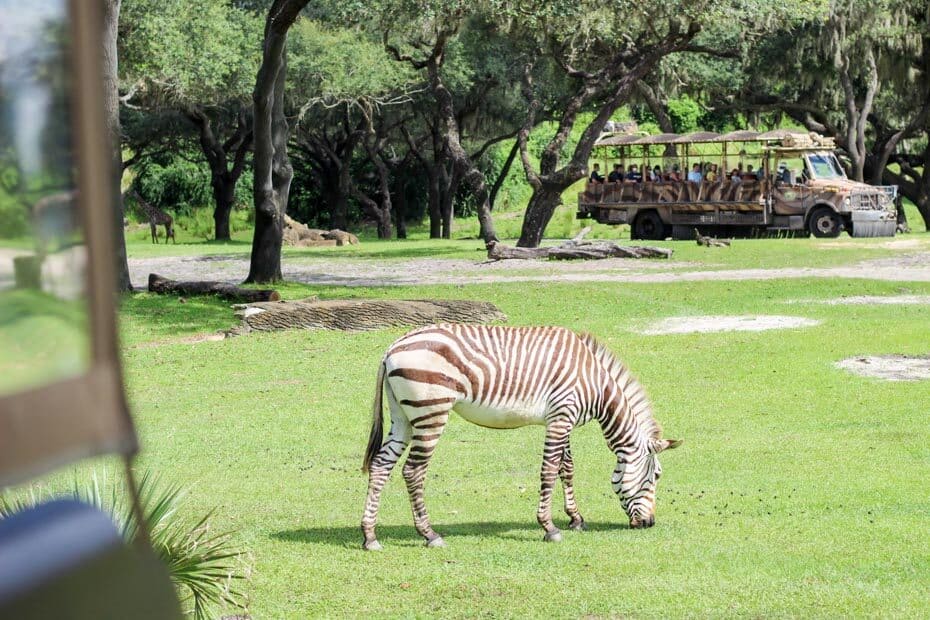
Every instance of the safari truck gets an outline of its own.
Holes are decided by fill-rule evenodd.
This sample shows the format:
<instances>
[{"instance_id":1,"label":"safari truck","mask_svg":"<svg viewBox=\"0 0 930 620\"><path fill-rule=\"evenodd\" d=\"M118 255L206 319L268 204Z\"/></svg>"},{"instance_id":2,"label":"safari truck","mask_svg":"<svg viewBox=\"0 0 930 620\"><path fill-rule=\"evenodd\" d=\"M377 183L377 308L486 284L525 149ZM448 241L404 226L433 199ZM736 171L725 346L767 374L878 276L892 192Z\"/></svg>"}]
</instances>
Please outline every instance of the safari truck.
<instances>
[{"instance_id":1,"label":"safari truck","mask_svg":"<svg viewBox=\"0 0 930 620\"><path fill-rule=\"evenodd\" d=\"M893 237L897 227L896 186L873 186L849 180L835 155L833 139L810 133L776 130L767 132L736 131L721 135L705 131L685 135L665 134L649 136L611 133L603 134L595 145L595 157L605 164L604 181L589 178L584 191L579 195L577 217L607 224L630 224L632 239L693 239L696 229L705 234L732 236L762 236L773 234L836 237L844 230L854 237Z\"/></svg>"}]
</instances>

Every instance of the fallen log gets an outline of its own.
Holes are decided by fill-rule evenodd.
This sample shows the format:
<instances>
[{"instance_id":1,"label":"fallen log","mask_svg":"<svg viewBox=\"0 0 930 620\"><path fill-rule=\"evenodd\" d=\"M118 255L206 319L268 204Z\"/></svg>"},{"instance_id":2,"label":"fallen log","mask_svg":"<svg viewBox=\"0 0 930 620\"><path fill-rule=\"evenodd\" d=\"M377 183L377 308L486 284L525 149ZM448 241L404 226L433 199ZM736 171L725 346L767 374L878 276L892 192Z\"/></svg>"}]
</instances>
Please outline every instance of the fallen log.
<instances>
[{"instance_id":1,"label":"fallen log","mask_svg":"<svg viewBox=\"0 0 930 620\"><path fill-rule=\"evenodd\" d=\"M174 281L153 273L149 275L148 291L159 294L171 294L192 296L199 295L216 295L225 299L244 302L257 302L278 301L282 298L277 291L270 289L252 289L239 287L228 283L212 281Z\"/></svg>"},{"instance_id":2,"label":"fallen log","mask_svg":"<svg viewBox=\"0 0 930 620\"><path fill-rule=\"evenodd\" d=\"M489 302L462 300L322 300L311 298L289 302L234 305L237 314L242 320L242 325L226 333L230 335L240 335L255 331L272 331L286 329L319 329L353 331L363 331L404 326L420 326L444 322L469 323L484 323L494 321L504 321L508 318L495 306Z\"/></svg>"},{"instance_id":3,"label":"fallen log","mask_svg":"<svg viewBox=\"0 0 930 620\"><path fill-rule=\"evenodd\" d=\"M593 260L620 257L621 258L669 258L673 253L671 249L648 246L622 246L609 241L583 241L584 236L590 232L591 228L587 227L574 237L559 246L539 248L525 248L508 246L495 241L489 242L486 246L489 261L542 259L557 260Z\"/></svg>"},{"instance_id":4,"label":"fallen log","mask_svg":"<svg viewBox=\"0 0 930 620\"><path fill-rule=\"evenodd\" d=\"M707 247L729 247L732 242L728 239L719 239L712 237L702 235L697 228L695 231L695 236L697 244Z\"/></svg>"}]
</instances>

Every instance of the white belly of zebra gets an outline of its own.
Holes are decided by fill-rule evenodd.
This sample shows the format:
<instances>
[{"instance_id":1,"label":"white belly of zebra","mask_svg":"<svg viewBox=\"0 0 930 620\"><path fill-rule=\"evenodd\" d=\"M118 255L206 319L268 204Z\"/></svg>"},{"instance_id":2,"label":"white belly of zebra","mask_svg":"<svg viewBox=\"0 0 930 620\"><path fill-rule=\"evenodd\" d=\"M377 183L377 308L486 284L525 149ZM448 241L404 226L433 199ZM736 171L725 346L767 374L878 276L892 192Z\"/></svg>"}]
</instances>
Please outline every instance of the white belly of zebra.
<instances>
[{"instance_id":1,"label":"white belly of zebra","mask_svg":"<svg viewBox=\"0 0 930 620\"><path fill-rule=\"evenodd\" d=\"M546 414L545 404L526 403L522 404L511 403L499 408L482 405L467 401L462 401L455 404L453 410L466 420L480 426L497 429L505 429L516 428L531 425L544 425Z\"/></svg>"}]
</instances>

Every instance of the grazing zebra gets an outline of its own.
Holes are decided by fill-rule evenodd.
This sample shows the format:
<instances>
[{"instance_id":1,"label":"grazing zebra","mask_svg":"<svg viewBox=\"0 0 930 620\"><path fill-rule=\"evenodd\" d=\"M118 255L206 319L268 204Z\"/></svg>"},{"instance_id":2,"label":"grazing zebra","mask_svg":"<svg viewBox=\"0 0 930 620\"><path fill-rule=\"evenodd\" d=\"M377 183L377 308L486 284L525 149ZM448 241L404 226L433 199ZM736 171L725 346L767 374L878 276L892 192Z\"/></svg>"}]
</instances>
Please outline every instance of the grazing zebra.
<instances>
[{"instance_id":1,"label":"grazing zebra","mask_svg":"<svg viewBox=\"0 0 930 620\"><path fill-rule=\"evenodd\" d=\"M556 477L561 478L571 529L584 530L584 521L576 506L573 491L573 464L569 441L570 430L593 419L599 423L609 446L618 458L611 482L634 529L654 525L656 483L662 471L656 455L664 449L677 447L681 441L661 439L661 431L642 387L615 356L591 336L556 327L512 328L508 327L441 324L413 330L398 340L387 350L379 368L371 432L362 470L369 473L368 493L362 523L365 550L381 549L374 533L381 492L393 468L409 444L410 450L402 471L413 508L415 527L430 547L444 546L442 538L431 528L424 501L423 486L428 463L453 409L468 421L497 430L534 424L546 426L537 517L548 542L562 539L551 518L551 500ZM383 442L383 397L386 393L392 423L387 440Z\"/></svg>"}]
</instances>

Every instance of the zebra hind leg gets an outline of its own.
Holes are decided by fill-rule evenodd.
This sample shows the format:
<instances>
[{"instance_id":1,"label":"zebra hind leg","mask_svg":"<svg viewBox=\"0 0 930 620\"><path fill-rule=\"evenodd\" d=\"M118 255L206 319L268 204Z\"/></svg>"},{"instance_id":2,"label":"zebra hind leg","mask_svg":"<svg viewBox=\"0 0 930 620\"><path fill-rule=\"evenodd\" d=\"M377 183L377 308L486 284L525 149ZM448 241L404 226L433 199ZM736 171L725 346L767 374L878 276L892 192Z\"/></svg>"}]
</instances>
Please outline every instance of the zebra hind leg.
<instances>
[{"instance_id":1,"label":"zebra hind leg","mask_svg":"<svg viewBox=\"0 0 930 620\"><path fill-rule=\"evenodd\" d=\"M567 443L564 450L559 475L562 482L565 504L565 511L570 519L569 528L576 531L582 531L586 529L585 522L578 509L575 500L573 486L573 476L574 470L573 461L569 444Z\"/></svg>"},{"instance_id":2,"label":"zebra hind leg","mask_svg":"<svg viewBox=\"0 0 930 620\"><path fill-rule=\"evenodd\" d=\"M388 437L371 463L369 471L369 487L361 527L364 538L363 548L367 550L381 550L382 546L377 540L375 534L375 527L379 508L381 491L390 477L391 471L402 455L410 439L410 424L400 411L395 412L395 404L391 401L391 427ZM393 399L389 395L389 402Z\"/></svg>"},{"instance_id":3,"label":"zebra hind leg","mask_svg":"<svg viewBox=\"0 0 930 620\"><path fill-rule=\"evenodd\" d=\"M548 542L558 542L562 540L561 532L553 523L551 513L551 503L553 490L562 465L563 454L568 443L568 436L571 429L570 423L563 419L554 419L547 426L542 463L540 497L537 515L537 520L545 531L544 540Z\"/></svg>"},{"instance_id":4,"label":"zebra hind leg","mask_svg":"<svg viewBox=\"0 0 930 620\"><path fill-rule=\"evenodd\" d=\"M413 418L411 422L413 430L410 450L403 468L403 473L410 498L416 531L426 540L427 547L445 547L444 540L431 527L424 499L424 482L430 458L448 420L449 411L439 411Z\"/></svg>"}]
</instances>

